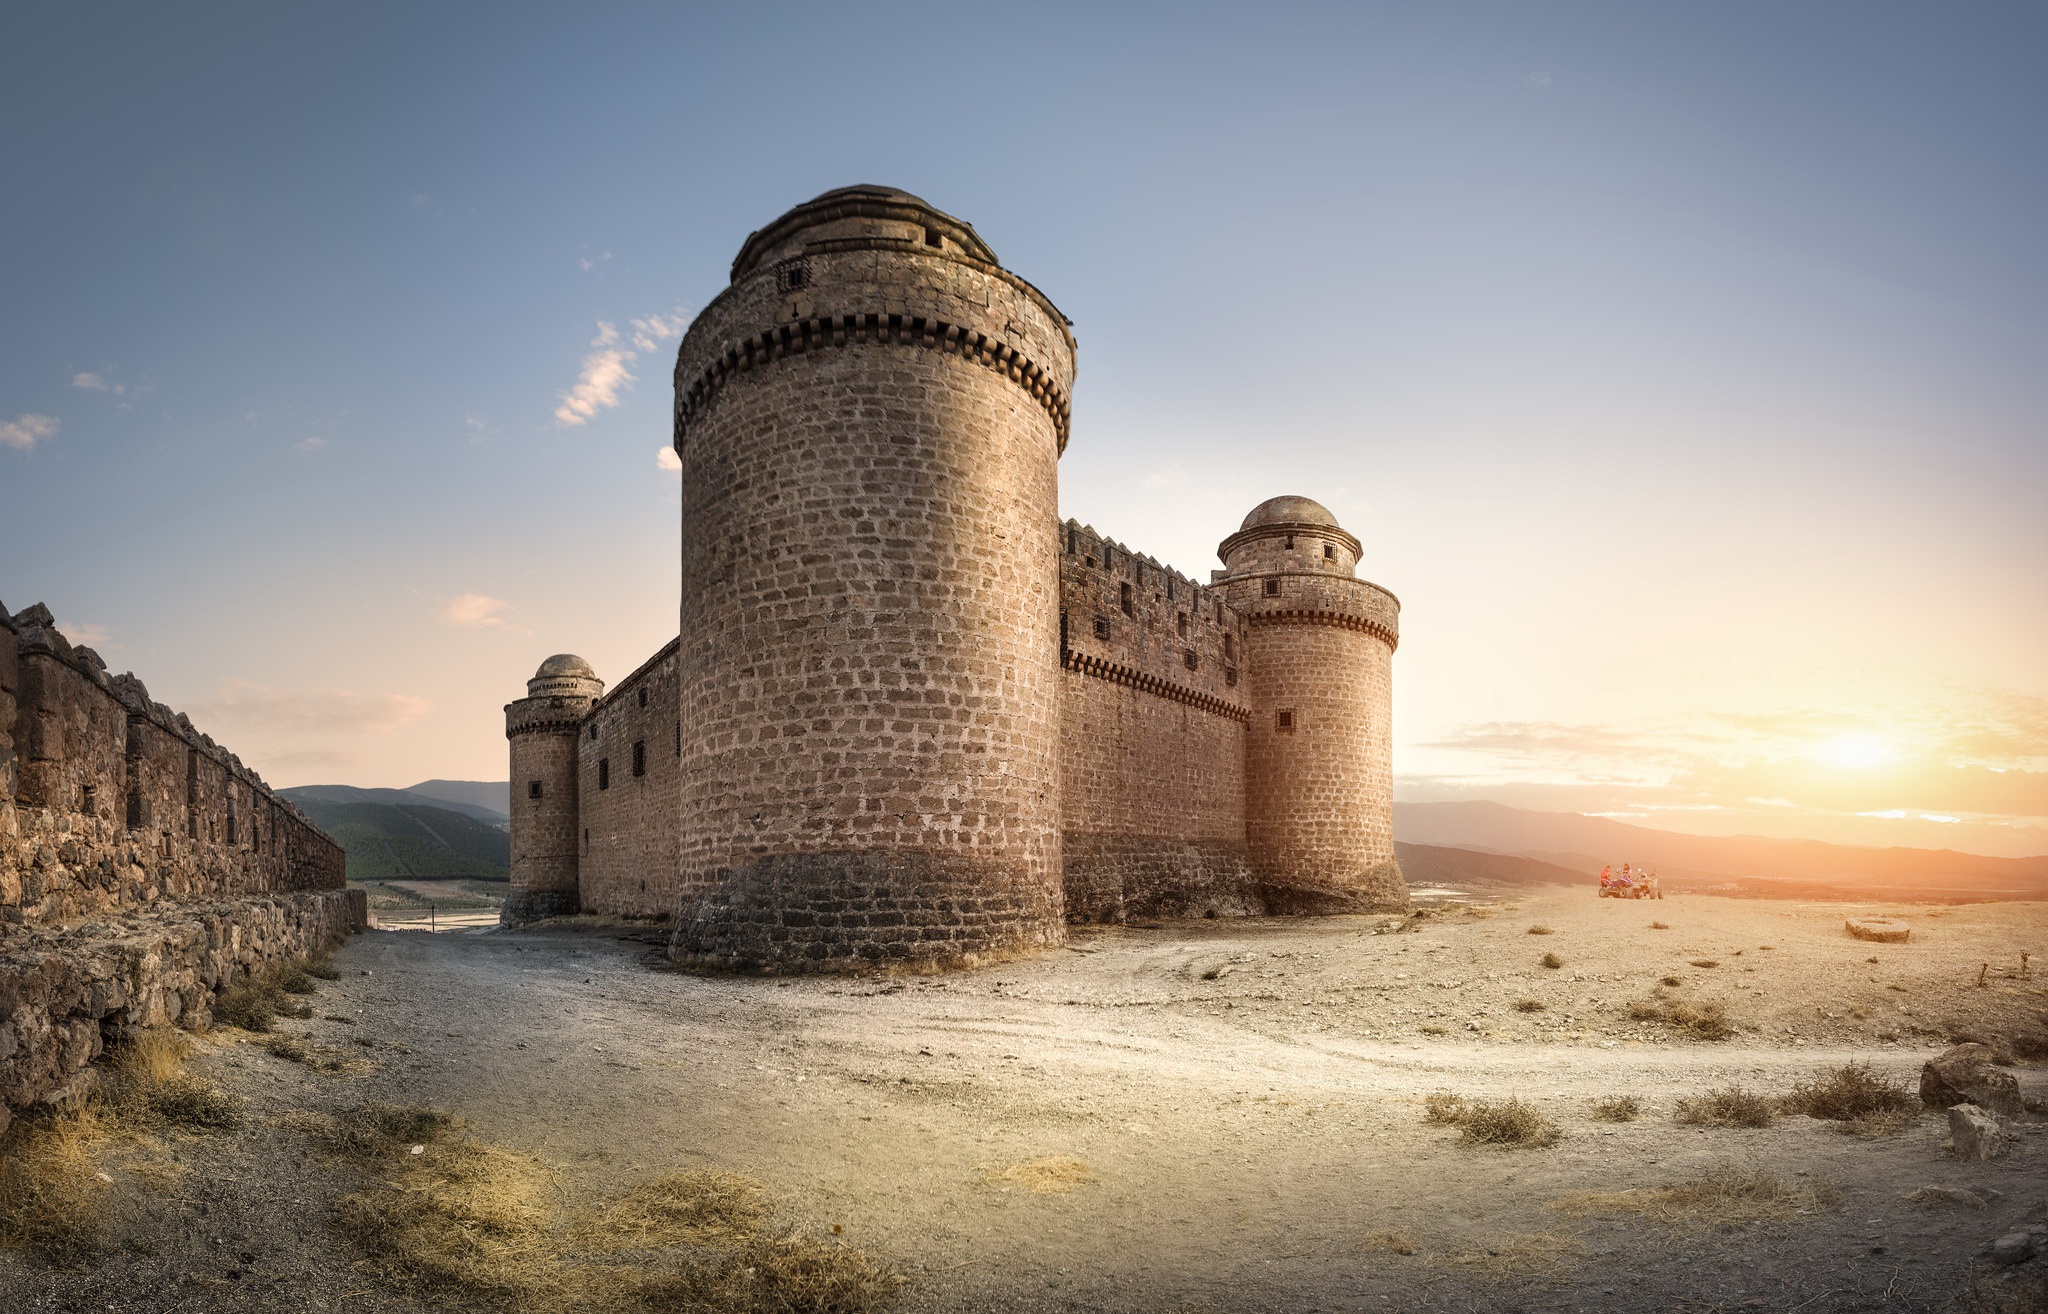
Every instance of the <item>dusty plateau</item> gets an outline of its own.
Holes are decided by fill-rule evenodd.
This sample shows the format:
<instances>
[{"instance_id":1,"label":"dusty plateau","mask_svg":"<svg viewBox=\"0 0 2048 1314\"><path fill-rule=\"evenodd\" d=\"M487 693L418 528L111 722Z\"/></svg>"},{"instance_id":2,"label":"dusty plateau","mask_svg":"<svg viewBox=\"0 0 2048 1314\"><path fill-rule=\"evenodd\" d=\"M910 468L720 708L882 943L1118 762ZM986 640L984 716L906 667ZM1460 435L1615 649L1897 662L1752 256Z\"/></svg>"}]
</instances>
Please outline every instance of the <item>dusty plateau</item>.
<instances>
[{"instance_id":1,"label":"dusty plateau","mask_svg":"<svg viewBox=\"0 0 2048 1314\"><path fill-rule=\"evenodd\" d=\"M2019 974L2048 921L2040 904L1908 907L1773 903L1695 896L1627 903L1554 889L1421 916L1192 921L1074 931L1066 949L954 975L787 979L686 974L660 966L660 928L569 921L492 935L367 932L340 949L309 1020L278 1023L317 1052L352 1055L333 1072L273 1055L248 1033L216 1027L194 1066L247 1102L241 1130L166 1140L179 1172L115 1176L119 1200L102 1257L61 1272L18 1250L0 1258L0 1308L406 1310L441 1307L391 1292L329 1230L330 1210L358 1179L296 1131L306 1113L412 1100L462 1117L480 1140L551 1166L555 1192L588 1198L686 1167L724 1168L757 1178L800 1231L860 1249L904 1275L900 1310L1137 1311L1950 1309L1969 1272L2035 1280L2048 1257L1995 1269L1990 1243L2048 1220L2048 1119L2022 1115L2005 1158L1962 1164L1944 1151L1948 1121L1929 1110L1895 1133L1858 1138L1805 1115L1753 1129L1681 1126L1674 1102L1733 1084L1777 1096L1821 1069L1858 1061L1913 1087L1924 1061L1964 1035L1998 1043L2048 1030L2043 973ZM1809 1202L1777 1219L1717 1228L1558 1208L1572 1195L1684 1183L1726 1166L1777 1173ZM1563 1132L1546 1148L1496 1149L1424 1120L1426 1096L1527 1099ZM1736 1034L1711 1042L1626 1013L1669 976L1662 998L1722 1001ZM1850 915L1900 916L1914 927L1908 944L1870 944L1843 932ZM1593 1101L1622 1094L1642 1101L1636 1121L1595 1121ZM2038 1112L2048 1073L2024 1058L2008 1069ZM1983 1205L1905 1198L1927 1185L1970 1191Z\"/></svg>"}]
</instances>

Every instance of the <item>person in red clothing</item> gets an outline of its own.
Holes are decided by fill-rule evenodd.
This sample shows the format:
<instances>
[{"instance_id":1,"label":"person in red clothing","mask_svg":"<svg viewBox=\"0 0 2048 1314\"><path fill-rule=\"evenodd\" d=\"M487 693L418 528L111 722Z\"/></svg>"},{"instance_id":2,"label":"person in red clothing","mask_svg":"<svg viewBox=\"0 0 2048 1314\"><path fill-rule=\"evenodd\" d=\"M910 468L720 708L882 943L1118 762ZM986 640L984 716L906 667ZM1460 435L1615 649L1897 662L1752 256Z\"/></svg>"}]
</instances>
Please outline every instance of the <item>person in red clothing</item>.
<instances>
[{"instance_id":1,"label":"person in red clothing","mask_svg":"<svg viewBox=\"0 0 2048 1314\"><path fill-rule=\"evenodd\" d=\"M1600 891L1604 894L1608 891L1611 881L1611 865L1603 865L1599 878Z\"/></svg>"}]
</instances>

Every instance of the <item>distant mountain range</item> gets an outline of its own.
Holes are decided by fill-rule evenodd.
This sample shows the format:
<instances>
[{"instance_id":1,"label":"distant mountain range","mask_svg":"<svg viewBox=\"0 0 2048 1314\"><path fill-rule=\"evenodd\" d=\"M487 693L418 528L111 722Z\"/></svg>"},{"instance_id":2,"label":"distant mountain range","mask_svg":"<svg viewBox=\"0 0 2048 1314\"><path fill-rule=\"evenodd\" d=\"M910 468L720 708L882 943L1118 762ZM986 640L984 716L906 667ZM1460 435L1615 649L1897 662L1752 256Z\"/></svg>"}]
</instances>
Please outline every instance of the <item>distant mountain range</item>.
<instances>
[{"instance_id":1,"label":"distant mountain range","mask_svg":"<svg viewBox=\"0 0 2048 1314\"><path fill-rule=\"evenodd\" d=\"M473 799L491 796L505 802L506 785L497 785L495 795L479 793L492 787L468 782L430 781L408 790L330 785L305 786L279 790L345 848L348 876L352 879L507 879L509 875L509 823L505 814ZM440 786L465 795L447 799L425 791Z\"/></svg>"},{"instance_id":2,"label":"distant mountain range","mask_svg":"<svg viewBox=\"0 0 2048 1314\"><path fill-rule=\"evenodd\" d=\"M2018 859L1990 857L1945 850L1860 847L1750 836L1700 836L1652 829L1585 815L1526 811L1491 802L1396 803L1394 824L1398 840L1406 844L1463 849L1533 860L1592 876L1605 864L1628 862L1653 866L1672 888L1732 887L1728 892L1775 897L1869 896L1899 898L2048 899L2048 856Z\"/></svg>"},{"instance_id":3,"label":"distant mountain range","mask_svg":"<svg viewBox=\"0 0 2048 1314\"><path fill-rule=\"evenodd\" d=\"M509 825L509 782L496 783L431 780L405 789L360 787L344 785L313 785L293 787L279 792L304 806L305 799L332 803L376 803L406 805L424 805L455 811L476 820L502 827Z\"/></svg>"}]
</instances>

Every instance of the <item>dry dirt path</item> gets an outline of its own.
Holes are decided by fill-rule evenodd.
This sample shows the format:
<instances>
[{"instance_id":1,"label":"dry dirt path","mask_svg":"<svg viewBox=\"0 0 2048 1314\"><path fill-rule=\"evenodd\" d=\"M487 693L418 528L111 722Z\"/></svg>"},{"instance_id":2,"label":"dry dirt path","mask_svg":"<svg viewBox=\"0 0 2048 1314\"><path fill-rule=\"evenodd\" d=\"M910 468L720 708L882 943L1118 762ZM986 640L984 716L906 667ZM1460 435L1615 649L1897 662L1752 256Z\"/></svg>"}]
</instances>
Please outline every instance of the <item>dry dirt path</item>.
<instances>
[{"instance_id":1,"label":"dry dirt path","mask_svg":"<svg viewBox=\"0 0 2048 1314\"><path fill-rule=\"evenodd\" d=\"M650 947L607 929L483 936L370 933L345 948L317 1006L356 1021L293 1024L325 1045L368 1038L376 1072L340 1078L229 1045L211 1063L264 1112L339 1108L367 1098L423 1101L462 1114L487 1139L560 1164L573 1191L610 1192L679 1167L714 1164L765 1179L793 1218L887 1257L911 1277L907 1311L1739 1310L1939 1310L1986 1242L2041 1217L2048 1190L2048 1134L2030 1125L2013 1157L1987 1165L1950 1162L1937 1116L1893 1137L1861 1141L1799 1116L1760 1130L1700 1130L1672 1122L1675 1099L1734 1082L1777 1094L1818 1068L1857 1059L1908 1082L1953 1031L2039 1028L2041 981L1992 975L2035 949L2048 919L2040 905L1987 905L1916 915L1913 944L1866 945L1841 935L1842 907L1687 898L1623 905L1574 892L1545 894L1492 917L1436 916L1404 934L1374 934L1382 919L1197 923L1077 933L1069 951L943 978L765 980L685 976L650 966ZM219 1190L210 1227L246 1235L207 1249L167 1234L138 1272L166 1284L225 1252L247 1272L189 1308L239 1308L255 1274L308 1309L411 1309L352 1277L320 1233L321 1210L337 1186L287 1133L270 1129L219 1155L219 1172L262 1177L261 1191ZM1840 1208L1727 1232L1667 1232L1636 1222L1572 1218L1549 1207L1564 1194L1682 1182L1727 1163L1836 1187ZM1423 1095L1527 1098L1565 1129L1548 1149L1478 1149L1421 1119ZM1683 997L1722 999L1743 1030L1729 1042L1699 1043L1623 1012L1669 974ZM84 1308L139 1308L117 1277L61 1278L0 1269L0 1298L108 1297ZM1051 1155L1085 1162L1089 1180L1062 1195L1003 1188L988 1173ZM1986 1211L1910 1204L1903 1193L1932 1182L1999 1193ZM1591 1120L1591 1100L1633 1093L1648 1116L1619 1127ZM1406 1257L1366 1244L1377 1230L1406 1232L1419 1252ZM2029 1096L2048 1096L2048 1069L2016 1068Z\"/></svg>"}]
</instances>

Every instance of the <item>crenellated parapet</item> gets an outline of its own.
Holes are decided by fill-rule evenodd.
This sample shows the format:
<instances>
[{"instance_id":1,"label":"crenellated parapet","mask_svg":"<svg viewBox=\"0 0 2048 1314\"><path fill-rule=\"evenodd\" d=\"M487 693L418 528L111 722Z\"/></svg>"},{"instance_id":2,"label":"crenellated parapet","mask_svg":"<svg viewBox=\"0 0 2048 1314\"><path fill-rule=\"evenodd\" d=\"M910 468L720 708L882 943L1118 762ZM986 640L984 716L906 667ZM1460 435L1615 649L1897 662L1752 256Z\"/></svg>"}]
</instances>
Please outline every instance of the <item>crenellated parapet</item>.
<instances>
[{"instance_id":1,"label":"crenellated parapet","mask_svg":"<svg viewBox=\"0 0 2048 1314\"><path fill-rule=\"evenodd\" d=\"M144 683L132 674L111 675L95 650L68 642L48 608L39 604L10 617L0 608L0 710L6 721L0 764L12 825L0 825L0 915L44 921L145 906L163 899L209 898L270 891L339 888L345 879L343 851L238 758L195 727L188 717L152 700Z\"/></svg>"}]
</instances>

